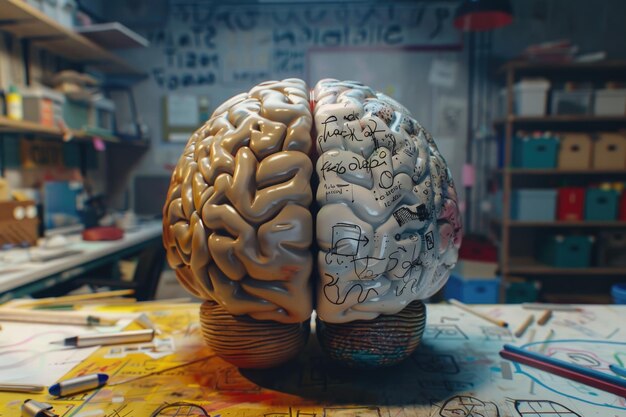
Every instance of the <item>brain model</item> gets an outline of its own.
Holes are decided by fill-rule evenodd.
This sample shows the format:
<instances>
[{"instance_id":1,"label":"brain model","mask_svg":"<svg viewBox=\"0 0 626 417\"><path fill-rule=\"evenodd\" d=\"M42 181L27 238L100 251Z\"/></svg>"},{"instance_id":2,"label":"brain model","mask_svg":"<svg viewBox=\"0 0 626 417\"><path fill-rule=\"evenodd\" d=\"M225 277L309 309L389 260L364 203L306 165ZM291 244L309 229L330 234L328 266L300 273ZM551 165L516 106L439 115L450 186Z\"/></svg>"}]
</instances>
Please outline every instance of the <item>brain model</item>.
<instances>
[{"instance_id":1,"label":"brain model","mask_svg":"<svg viewBox=\"0 0 626 417\"><path fill-rule=\"evenodd\" d=\"M394 364L409 355L419 343L425 322L425 308L422 301L443 287L456 260L462 233L454 186L449 171L430 134L424 130L401 104L359 83L321 80L310 93L301 79L265 82L219 106L208 121L191 136L174 172L164 210L164 240L170 265L175 269L178 280L189 292L205 300L200 313L204 339L219 356L241 367L270 367L294 357L306 343L313 308L317 313L317 332L322 346L333 358L358 366L376 366Z\"/></svg>"}]
</instances>

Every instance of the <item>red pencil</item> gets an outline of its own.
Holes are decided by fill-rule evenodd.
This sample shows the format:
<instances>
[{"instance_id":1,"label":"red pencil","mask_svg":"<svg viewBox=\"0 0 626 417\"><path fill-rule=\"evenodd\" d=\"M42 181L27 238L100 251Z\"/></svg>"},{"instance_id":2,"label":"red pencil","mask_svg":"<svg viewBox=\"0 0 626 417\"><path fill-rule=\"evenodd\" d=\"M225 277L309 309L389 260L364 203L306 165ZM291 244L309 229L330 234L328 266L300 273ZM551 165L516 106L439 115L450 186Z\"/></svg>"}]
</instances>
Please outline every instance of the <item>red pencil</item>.
<instances>
[{"instance_id":1,"label":"red pencil","mask_svg":"<svg viewBox=\"0 0 626 417\"><path fill-rule=\"evenodd\" d=\"M621 397L626 397L626 387L622 387L612 383L605 381L564 368L535 359L531 358L506 350L499 351L500 356L505 359L524 364L553 374L608 392L615 394Z\"/></svg>"}]
</instances>

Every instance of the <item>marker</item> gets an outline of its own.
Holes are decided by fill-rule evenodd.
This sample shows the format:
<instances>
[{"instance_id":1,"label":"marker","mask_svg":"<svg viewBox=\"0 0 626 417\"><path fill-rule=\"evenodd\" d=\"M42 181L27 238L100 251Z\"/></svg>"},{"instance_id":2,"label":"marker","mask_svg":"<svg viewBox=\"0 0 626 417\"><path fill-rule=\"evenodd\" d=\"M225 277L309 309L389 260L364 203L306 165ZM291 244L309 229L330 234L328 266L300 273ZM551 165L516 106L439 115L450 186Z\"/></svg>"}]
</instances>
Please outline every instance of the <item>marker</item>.
<instances>
[{"instance_id":1,"label":"marker","mask_svg":"<svg viewBox=\"0 0 626 417\"><path fill-rule=\"evenodd\" d=\"M620 376L626 378L626 368L617 365L611 364L610 363L609 367L611 371Z\"/></svg>"},{"instance_id":2,"label":"marker","mask_svg":"<svg viewBox=\"0 0 626 417\"><path fill-rule=\"evenodd\" d=\"M29 393L36 393L42 391L45 387L41 385L29 384L24 384L4 383L0 383L0 391L22 392Z\"/></svg>"},{"instance_id":3,"label":"marker","mask_svg":"<svg viewBox=\"0 0 626 417\"><path fill-rule=\"evenodd\" d=\"M50 342L52 344L60 344L65 346L82 347L86 347L102 345L107 345L133 343L148 342L154 338L155 330L153 329L147 329L143 330L127 331L122 332L85 335L78 336L67 338L63 340Z\"/></svg>"},{"instance_id":4,"label":"marker","mask_svg":"<svg viewBox=\"0 0 626 417\"><path fill-rule=\"evenodd\" d=\"M21 407L21 417L60 417L55 413L52 410L53 407L49 404L36 401L31 399L26 399Z\"/></svg>"},{"instance_id":5,"label":"marker","mask_svg":"<svg viewBox=\"0 0 626 417\"><path fill-rule=\"evenodd\" d=\"M48 390L51 395L58 396L65 396L101 387L106 383L109 377L107 374L98 373L65 380L50 386Z\"/></svg>"}]
</instances>

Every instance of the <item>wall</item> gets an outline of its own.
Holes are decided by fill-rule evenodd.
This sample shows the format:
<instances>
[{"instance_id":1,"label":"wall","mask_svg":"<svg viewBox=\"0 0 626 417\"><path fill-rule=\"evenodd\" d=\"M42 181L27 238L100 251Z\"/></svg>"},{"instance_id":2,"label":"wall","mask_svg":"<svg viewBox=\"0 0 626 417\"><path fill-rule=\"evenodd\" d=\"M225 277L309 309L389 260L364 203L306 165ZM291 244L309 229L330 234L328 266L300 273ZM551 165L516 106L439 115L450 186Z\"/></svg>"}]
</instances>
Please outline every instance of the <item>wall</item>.
<instances>
[{"instance_id":1,"label":"wall","mask_svg":"<svg viewBox=\"0 0 626 417\"><path fill-rule=\"evenodd\" d=\"M322 77L357 79L396 98L408 107L419 121L437 137L439 120L437 106L464 106L466 84L461 65L464 60L461 34L453 29L451 22L457 1L401 2L379 6L337 2L330 4L308 3L286 6L215 6L211 2L171 0L164 9L159 2L113 2L109 10L115 13L108 18L122 21L149 39L151 47L122 53L130 62L144 68L150 77L136 86L135 92L143 121L149 128L153 142L151 151L140 168L141 174L168 174L181 153L184 143L171 144L163 140L162 121L162 99L169 95L192 95L208 97L211 110L228 98L248 89L261 81L294 77L305 79L311 87ZM454 167L460 166L462 156L454 149L461 149L465 130L462 122L454 129L448 129L440 140L442 151ZM437 68L452 72L430 80L433 64Z\"/></svg>"}]
</instances>

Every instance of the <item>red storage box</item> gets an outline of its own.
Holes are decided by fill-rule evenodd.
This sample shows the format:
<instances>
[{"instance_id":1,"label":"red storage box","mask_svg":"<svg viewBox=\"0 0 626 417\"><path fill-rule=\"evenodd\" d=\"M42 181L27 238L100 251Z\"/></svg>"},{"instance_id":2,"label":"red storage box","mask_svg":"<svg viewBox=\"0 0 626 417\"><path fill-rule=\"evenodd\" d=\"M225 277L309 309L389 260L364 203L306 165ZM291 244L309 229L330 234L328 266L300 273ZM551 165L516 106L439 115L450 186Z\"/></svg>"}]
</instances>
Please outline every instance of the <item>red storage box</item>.
<instances>
[{"instance_id":1,"label":"red storage box","mask_svg":"<svg viewBox=\"0 0 626 417\"><path fill-rule=\"evenodd\" d=\"M491 243L483 239L472 238L471 236L464 237L464 239L459 252L459 258L461 259L485 262L497 262L497 248Z\"/></svg>"},{"instance_id":2,"label":"red storage box","mask_svg":"<svg viewBox=\"0 0 626 417\"><path fill-rule=\"evenodd\" d=\"M564 187L558 189L557 206L557 220L566 221L582 221L584 217L585 197L585 188L579 187Z\"/></svg>"}]
</instances>

